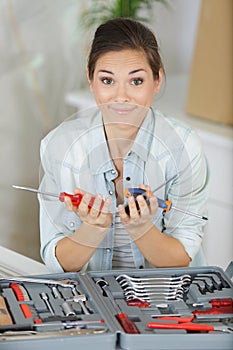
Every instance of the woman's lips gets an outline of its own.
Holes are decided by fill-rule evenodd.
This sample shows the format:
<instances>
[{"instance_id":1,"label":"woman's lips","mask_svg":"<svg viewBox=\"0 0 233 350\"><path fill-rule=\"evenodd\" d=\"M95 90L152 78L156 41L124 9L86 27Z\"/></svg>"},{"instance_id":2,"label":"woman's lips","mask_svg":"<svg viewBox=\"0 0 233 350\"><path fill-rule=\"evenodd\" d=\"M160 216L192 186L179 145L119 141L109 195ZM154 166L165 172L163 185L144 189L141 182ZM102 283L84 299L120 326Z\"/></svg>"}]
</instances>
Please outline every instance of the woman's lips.
<instances>
[{"instance_id":1,"label":"woman's lips","mask_svg":"<svg viewBox=\"0 0 233 350\"><path fill-rule=\"evenodd\" d=\"M120 115L127 115L133 112L137 107L135 106L126 107L124 106L120 107L122 106L111 106L111 110L115 113L116 113Z\"/></svg>"},{"instance_id":2,"label":"woman's lips","mask_svg":"<svg viewBox=\"0 0 233 350\"><path fill-rule=\"evenodd\" d=\"M114 102L116 103L111 103L100 106L103 113L105 123L122 123L127 125L130 124L136 126L140 125L144 119L148 109L146 107L133 104L126 103L122 103Z\"/></svg>"}]
</instances>

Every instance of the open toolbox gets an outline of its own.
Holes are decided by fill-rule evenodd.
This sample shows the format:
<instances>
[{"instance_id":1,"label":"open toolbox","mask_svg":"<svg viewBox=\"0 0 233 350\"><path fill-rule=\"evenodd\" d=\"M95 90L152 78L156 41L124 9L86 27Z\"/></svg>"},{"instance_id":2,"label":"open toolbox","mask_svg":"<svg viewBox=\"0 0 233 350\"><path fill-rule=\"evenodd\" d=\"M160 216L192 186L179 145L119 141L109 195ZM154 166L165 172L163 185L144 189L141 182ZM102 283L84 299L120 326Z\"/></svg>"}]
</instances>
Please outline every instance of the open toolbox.
<instances>
[{"instance_id":1,"label":"open toolbox","mask_svg":"<svg viewBox=\"0 0 233 350\"><path fill-rule=\"evenodd\" d=\"M174 268L127 270L115 270L98 272L53 274L49 275L24 277L4 277L0 279L0 350L37 350L45 346L49 349L62 349L66 346L74 346L80 349L113 349L136 349L140 350L159 349L163 350L175 349L179 350L210 349L233 349L233 284L230 277L221 268L208 266L197 268Z\"/></svg>"}]
</instances>

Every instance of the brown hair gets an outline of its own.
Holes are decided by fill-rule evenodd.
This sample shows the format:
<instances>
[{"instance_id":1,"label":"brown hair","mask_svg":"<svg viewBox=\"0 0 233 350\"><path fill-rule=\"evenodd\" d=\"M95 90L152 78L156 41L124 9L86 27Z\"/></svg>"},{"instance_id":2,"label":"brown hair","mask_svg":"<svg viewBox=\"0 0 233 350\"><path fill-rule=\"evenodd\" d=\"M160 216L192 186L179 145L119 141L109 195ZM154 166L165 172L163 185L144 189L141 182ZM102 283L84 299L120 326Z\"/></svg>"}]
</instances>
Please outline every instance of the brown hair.
<instances>
[{"instance_id":1,"label":"brown hair","mask_svg":"<svg viewBox=\"0 0 233 350\"><path fill-rule=\"evenodd\" d=\"M150 29L138 21L127 18L115 18L100 25L96 30L89 55L87 67L88 69L89 79L92 81L97 60L104 54L113 51L119 51L127 49L140 50L144 53L152 70L154 79L157 80L159 77L159 72L160 68L164 69L160 55L158 45L155 36Z\"/></svg>"}]
</instances>

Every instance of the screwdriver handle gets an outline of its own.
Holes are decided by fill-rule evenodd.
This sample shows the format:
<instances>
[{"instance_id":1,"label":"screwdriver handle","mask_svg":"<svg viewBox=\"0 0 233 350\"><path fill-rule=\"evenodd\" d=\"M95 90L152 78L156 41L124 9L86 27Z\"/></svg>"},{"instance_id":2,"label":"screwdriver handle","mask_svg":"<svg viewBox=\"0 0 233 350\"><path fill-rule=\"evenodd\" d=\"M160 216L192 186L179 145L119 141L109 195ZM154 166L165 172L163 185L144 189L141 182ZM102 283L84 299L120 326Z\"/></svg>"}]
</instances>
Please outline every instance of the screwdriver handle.
<instances>
[{"instance_id":1,"label":"screwdriver handle","mask_svg":"<svg viewBox=\"0 0 233 350\"><path fill-rule=\"evenodd\" d=\"M127 301L127 305L130 306L135 306L141 308L148 308L150 307L150 303L146 302L148 301L143 301L138 299L134 299L134 300Z\"/></svg>"},{"instance_id":2,"label":"screwdriver handle","mask_svg":"<svg viewBox=\"0 0 233 350\"><path fill-rule=\"evenodd\" d=\"M230 306L221 306L219 307L215 307L209 308L205 310L195 310L191 312L196 316L201 315L210 315L227 314L232 314L233 312L232 307Z\"/></svg>"},{"instance_id":3,"label":"screwdriver handle","mask_svg":"<svg viewBox=\"0 0 233 350\"><path fill-rule=\"evenodd\" d=\"M166 200L166 201L159 198L157 198L158 204L159 207L164 209L164 211L170 211L172 208L172 201Z\"/></svg>"},{"instance_id":4,"label":"screwdriver handle","mask_svg":"<svg viewBox=\"0 0 233 350\"><path fill-rule=\"evenodd\" d=\"M81 201L83 197L83 195L79 193L75 194L69 194L65 192L61 192L59 196L59 200L64 203L65 197L69 197L71 200L73 205L77 207L79 206Z\"/></svg>"},{"instance_id":5,"label":"screwdriver handle","mask_svg":"<svg viewBox=\"0 0 233 350\"><path fill-rule=\"evenodd\" d=\"M83 195L81 193L71 194L65 192L61 192L59 196L59 200L64 203L65 197L69 197L71 199L73 206L77 207L78 208L80 204L83 197ZM91 197L90 201L88 205L88 207L90 210L93 206L95 199L95 197ZM100 208L100 210L102 210L104 203L103 199Z\"/></svg>"},{"instance_id":6,"label":"screwdriver handle","mask_svg":"<svg viewBox=\"0 0 233 350\"><path fill-rule=\"evenodd\" d=\"M233 299L231 298L222 298L218 299L211 299L210 302L213 308L214 307L228 307L228 306L232 308L232 313L233 311Z\"/></svg>"},{"instance_id":7,"label":"screwdriver handle","mask_svg":"<svg viewBox=\"0 0 233 350\"><path fill-rule=\"evenodd\" d=\"M135 188L128 188L124 191L124 195L127 197L131 196L129 195L133 195L135 199L139 195L143 195L146 200L147 200L148 205L149 203L147 195L147 191L145 189ZM161 199L157 197L158 205L161 208L165 210L163 211L170 211L172 208L172 201L167 200L167 201Z\"/></svg>"},{"instance_id":8,"label":"screwdriver handle","mask_svg":"<svg viewBox=\"0 0 233 350\"><path fill-rule=\"evenodd\" d=\"M121 325L124 330L127 334L137 334L141 333L139 331L135 325L129 318L127 314L123 313L118 313L116 316L116 318Z\"/></svg>"},{"instance_id":9,"label":"screwdriver handle","mask_svg":"<svg viewBox=\"0 0 233 350\"><path fill-rule=\"evenodd\" d=\"M157 329L180 329L192 331L214 331L214 326L210 325L203 324L197 323L187 322L189 323L164 323L154 322L150 322L146 324L148 328Z\"/></svg>"}]
</instances>

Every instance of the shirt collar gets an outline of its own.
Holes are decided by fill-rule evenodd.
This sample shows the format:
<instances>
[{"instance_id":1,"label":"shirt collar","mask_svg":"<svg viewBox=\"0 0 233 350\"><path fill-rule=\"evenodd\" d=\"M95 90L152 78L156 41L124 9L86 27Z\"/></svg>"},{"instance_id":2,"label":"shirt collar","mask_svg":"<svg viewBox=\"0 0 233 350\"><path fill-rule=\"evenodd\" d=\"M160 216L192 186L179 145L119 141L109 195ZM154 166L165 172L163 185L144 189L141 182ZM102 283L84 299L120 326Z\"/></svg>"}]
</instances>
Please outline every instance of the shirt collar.
<instances>
[{"instance_id":1,"label":"shirt collar","mask_svg":"<svg viewBox=\"0 0 233 350\"><path fill-rule=\"evenodd\" d=\"M101 116L100 114L97 116L98 120L96 127L89 131L90 135L89 141L91 150L89 154L90 163L90 168L93 174L98 174L106 172L115 169L113 162L110 156L107 144L103 125ZM155 119L152 109L149 109L147 114L139 130L129 154L133 152L145 161L148 159L150 152L151 144L153 139Z\"/></svg>"},{"instance_id":2,"label":"shirt collar","mask_svg":"<svg viewBox=\"0 0 233 350\"><path fill-rule=\"evenodd\" d=\"M150 153L151 145L153 139L154 129L155 120L154 115L152 109L149 109L147 114L139 130L132 147L130 151L135 153L141 158L145 161L148 159Z\"/></svg>"},{"instance_id":3,"label":"shirt collar","mask_svg":"<svg viewBox=\"0 0 233 350\"><path fill-rule=\"evenodd\" d=\"M110 156L107 144L103 125L101 113L99 113L97 117L97 122L95 126L95 127L90 130L89 131L88 142L89 140L89 164L92 174L96 175L99 174L106 172L115 168L112 160Z\"/></svg>"}]
</instances>

